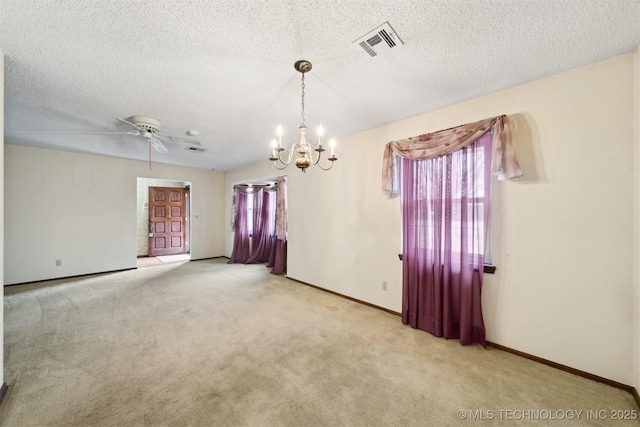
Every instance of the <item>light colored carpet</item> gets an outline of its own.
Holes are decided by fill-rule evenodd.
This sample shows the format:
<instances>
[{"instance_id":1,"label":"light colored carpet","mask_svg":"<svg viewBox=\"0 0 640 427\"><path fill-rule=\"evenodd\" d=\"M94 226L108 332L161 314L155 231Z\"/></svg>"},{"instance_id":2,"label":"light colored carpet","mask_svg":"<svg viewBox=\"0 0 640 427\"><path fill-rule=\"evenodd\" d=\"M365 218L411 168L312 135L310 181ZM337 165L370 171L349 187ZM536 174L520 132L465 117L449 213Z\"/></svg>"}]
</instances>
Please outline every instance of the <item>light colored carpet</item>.
<instances>
[{"instance_id":1,"label":"light colored carpet","mask_svg":"<svg viewBox=\"0 0 640 427\"><path fill-rule=\"evenodd\" d=\"M163 263L177 262L180 261L188 261L191 259L190 254L179 254L177 255L156 256L157 259Z\"/></svg>"},{"instance_id":2,"label":"light colored carpet","mask_svg":"<svg viewBox=\"0 0 640 427\"><path fill-rule=\"evenodd\" d=\"M631 394L491 348L467 347L403 326L399 317L271 274L263 265L230 265L220 259L185 263L165 264L157 267L5 288L5 379L10 389L0 405L0 423L4 426L137 426L142 425L193 426L452 426L456 425L563 426L639 425L638 421L588 419L586 411L638 410ZM572 420L522 419L525 413L505 411L529 411L527 417L567 416L568 411L585 411ZM482 417L494 420L470 420Z\"/></svg>"},{"instance_id":3,"label":"light colored carpet","mask_svg":"<svg viewBox=\"0 0 640 427\"><path fill-rule=\"evenodd\" d=\"M164 264L163 263L155 257L138 257L137 260L137 268L141 268L152 267L160 265Z\"/></svg>"}]
</instances>

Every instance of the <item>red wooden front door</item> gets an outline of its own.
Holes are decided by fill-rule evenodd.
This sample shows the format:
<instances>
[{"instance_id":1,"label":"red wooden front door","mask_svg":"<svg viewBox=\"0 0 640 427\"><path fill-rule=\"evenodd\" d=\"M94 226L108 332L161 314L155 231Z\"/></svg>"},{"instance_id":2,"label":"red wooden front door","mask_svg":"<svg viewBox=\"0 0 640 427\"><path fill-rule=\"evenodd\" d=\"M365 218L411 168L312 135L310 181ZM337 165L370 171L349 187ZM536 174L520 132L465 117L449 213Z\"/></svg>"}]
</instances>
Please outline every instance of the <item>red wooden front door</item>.
<instances>
[{"instance_id":1,"label":"red wooden front door","mask_svg":"<svg viewBox=\"0 0 640 427\"><path fill-rule=\"evenodd\" d=\"M168 255L182 254L186 252L186 227L187 203L186 199L187 189L183 188L159 187L149 187L149 221L150 225L149 244L149 256Z\"/></svg>"}]
</instances>

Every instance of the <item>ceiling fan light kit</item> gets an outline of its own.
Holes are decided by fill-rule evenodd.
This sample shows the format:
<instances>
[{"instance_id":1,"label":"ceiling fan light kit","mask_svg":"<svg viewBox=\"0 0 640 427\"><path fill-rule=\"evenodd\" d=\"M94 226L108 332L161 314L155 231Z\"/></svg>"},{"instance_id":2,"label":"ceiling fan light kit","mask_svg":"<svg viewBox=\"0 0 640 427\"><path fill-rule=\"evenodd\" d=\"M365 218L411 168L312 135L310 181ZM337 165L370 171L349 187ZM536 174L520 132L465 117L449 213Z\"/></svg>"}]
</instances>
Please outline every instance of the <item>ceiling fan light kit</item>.
<instances>
[{"instance_id":1,"label":"ceiling fan light kit","mask_svg":"<svg viewBox=\"0 0 640 427\"><path fill-rule=\"evenodd\" d=\"M308 167L312 165L316 165L321 169L326 171L331 169L337 159L335 152L335 140L331 139L330 146L331 150L328 159L331 162L328 168L323 167L320 163L322 153L326 150L323 145L324 130L321 125L318 129L318 135L317 144L315 148L306 142L306 132L307 128L305 118L305 73L309 72L312 68L312 64L308 61L304 60L298 60L294 65L295 69L302 74L301 81L301 116L302 120L299 127L300 135L299 142L295 144L290 148L288 157L286 161L282 160L280 153L286 149L282 145L282 137L283 131L282 126L278 126L276 132L277 137L272 139L272 153L269 160L273 162L275 168L279 170L285 169L291 162L295 155L295 166L305 172ZM318 152L314 160L313 151Z\"/></svg>"}]
</instances>

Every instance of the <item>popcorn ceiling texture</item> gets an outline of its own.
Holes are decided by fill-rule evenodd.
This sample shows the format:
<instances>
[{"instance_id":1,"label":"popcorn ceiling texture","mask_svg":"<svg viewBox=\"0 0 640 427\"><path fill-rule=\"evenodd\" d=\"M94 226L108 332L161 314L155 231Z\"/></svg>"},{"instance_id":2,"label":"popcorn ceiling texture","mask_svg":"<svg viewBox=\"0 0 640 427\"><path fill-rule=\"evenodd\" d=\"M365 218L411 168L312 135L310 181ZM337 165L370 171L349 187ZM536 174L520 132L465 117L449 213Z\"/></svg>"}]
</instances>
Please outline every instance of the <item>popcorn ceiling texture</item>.
<instances>
[{"instance_id":1,"label":"popcorn ceiling texture","mask_svg":"<svg viewBox=\"0 0 640 427\"><path fill-rule=\"evenodd\" d=\"M225 170L267 158L273 129L282 122L288 147L294 139L300 119L300 76L292 67L297 59L311 60L314 69L307 75L306 112L310 131L322 122L330 136L338 138L637 50L640 40L640 2L633 0L604 1L598 0L571 1L547 0L507 2L494 0L396 1L309 0L304 2L277 0L218 0L214 1L142 0L0 0L0 48L6 57L5 86L6 142L144 160L149 156L145 139L129 135L72 135L68 131L130 131L127 125L112 119L144 114L162 122L164 134L184 137L189 129L198 130L205 153L186 152L180 144L167 143L170 154L153 154L156 162ZM373 59L360 53L351 43L388 20L405 44Z\"/></svg>"}]
</instances>

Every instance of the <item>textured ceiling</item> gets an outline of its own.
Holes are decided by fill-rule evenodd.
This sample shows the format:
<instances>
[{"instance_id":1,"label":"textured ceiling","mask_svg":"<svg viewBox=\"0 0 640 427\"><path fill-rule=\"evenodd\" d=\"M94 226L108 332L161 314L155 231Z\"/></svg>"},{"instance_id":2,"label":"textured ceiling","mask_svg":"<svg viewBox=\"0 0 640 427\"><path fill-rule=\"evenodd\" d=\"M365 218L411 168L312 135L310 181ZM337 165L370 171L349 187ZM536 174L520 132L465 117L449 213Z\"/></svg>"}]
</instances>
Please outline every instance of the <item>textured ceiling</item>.
<instances>
[{"instance_id":1,"label":"textured ceiling","mask_svg":"<svg viewBox=\"0 0 640 427\"><path fill-rule=\"evenodd\" d=\"M129 126L113 119L141 115L161 120L163 134L185 137L188 130L198 130L204 153L187 152L178 144L167 143L170 154L154 154L154 161L209 169L226 170L269 157L269 142L278 123L284 125L286 146L294 141L300 119L300 75L292 67L297 59L311 60L314 69L306 75L306 119L311 130L322 122L330 136L341 137L633 51L640 45L640 0L443 0L437 1L263 0L0 0L0 48L5 56L5 142L146 160L149 149L141 136L72 134L76 131L130 131ZM351 43L388 20L405 44L373 58L354 48Z\"/></svg>"}]
</instances>

